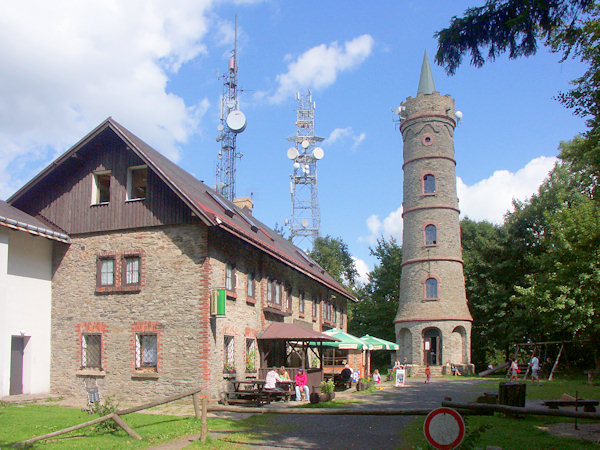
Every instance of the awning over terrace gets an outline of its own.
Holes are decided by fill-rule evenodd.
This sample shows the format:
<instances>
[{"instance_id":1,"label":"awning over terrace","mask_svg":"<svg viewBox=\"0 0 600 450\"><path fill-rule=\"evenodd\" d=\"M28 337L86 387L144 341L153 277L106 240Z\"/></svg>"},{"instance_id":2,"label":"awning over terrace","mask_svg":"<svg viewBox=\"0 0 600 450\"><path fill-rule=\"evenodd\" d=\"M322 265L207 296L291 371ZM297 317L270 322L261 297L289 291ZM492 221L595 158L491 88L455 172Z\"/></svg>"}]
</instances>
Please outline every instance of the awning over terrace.
<instances>
[{"instance_id":1,"label":"awning over terrace","mask_svg":"<svg viewBox=\"0 0 600 450\"><path fill-rule=\"evenodd\" d=\"M332 343L339 340L337 337L306 328L296 324L290 323L275 322L262 332L258 334L257 340L274 340L297 341L308 341L315 342L317 346L322 342Z\"/></svg>"},{"instance_id":2,"label":"awning over terrace","mask_svg":"<svg viewBox=\"0 0 600 450\"><path fill-rule=\"evenodd\" d=\"M362 339L345 332L336 328L327 330L322 333L331 337L336 338L336 342L323 342L323 347L330 348L340 349L345 350L367 350L371 349L371 345Z\"/></svg>"},{"instance_id":3,"label":"awning over terrace","mask_svg":"<svg viewBox=\"0 0 600 450\"><path fill-rule=\"evenodd\" d=\"M364 336L359 339L368 343L372 346L371 350L399 350L399 345L395 343L379 338L367 335Z\"/></svg>"}]
</instances>

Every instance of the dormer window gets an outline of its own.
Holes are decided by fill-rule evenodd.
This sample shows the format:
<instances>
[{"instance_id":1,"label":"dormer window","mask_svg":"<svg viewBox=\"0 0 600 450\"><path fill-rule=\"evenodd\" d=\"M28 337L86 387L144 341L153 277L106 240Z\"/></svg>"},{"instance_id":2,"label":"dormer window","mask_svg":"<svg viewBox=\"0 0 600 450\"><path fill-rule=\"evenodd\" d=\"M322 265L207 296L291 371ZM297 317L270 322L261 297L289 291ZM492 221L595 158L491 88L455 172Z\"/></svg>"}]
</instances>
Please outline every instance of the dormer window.
<instances>
[{"instance_id":1,"label":"dormer window","mask_svg":"<svg viewBox=\"0 0 600 450\"><path fill-rule=\"evenodd\" d=\"M146 198L147 185L147 181L148 171L147 166L143 165L144 166L136 166L128 168L127 186L127 200L138 200Z\"/></svg>"},{"instance_id":2,"label":"dormer window","mask_svg":"<svg viewBox=\"0 0 600 450\"><path fill-rule=\"evenodd\" d=\"M97 171L99 172L94 172L93 177L92 195L91 204L100 204L109 203L110 199L110 193L111 171Z\"/></svg>"}]
</instances>

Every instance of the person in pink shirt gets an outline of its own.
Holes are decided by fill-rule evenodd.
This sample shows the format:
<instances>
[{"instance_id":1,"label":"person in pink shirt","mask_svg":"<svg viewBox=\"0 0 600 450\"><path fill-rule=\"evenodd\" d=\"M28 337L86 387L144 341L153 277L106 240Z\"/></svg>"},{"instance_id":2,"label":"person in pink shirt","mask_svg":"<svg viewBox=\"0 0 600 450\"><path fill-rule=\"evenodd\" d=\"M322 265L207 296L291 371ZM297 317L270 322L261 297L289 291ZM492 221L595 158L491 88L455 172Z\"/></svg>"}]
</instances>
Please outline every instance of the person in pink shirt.
<instances>
[{"instance_id":1,"label":"person in pink shirt","mask_svg":"<svg viewBox=\"0 0 600 450\"><path fill-rule=\"evenodd\" d=\"M308 401L310 396L308 385L307 387L307 375L301 367L295 376L295 381L296 401L301 401L301 390L305 391L305 397Z\"/></svg>"}]
</instances>

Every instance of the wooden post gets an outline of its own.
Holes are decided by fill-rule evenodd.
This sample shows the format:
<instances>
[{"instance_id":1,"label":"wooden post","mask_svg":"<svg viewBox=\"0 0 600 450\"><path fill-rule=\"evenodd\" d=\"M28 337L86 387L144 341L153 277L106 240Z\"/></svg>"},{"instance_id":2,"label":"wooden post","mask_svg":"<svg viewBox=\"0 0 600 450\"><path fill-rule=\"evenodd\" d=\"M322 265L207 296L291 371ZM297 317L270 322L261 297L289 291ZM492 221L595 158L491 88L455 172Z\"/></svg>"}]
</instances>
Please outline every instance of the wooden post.
<instances>
[{"instance_id":1,"label":"wooden post","mask_svg":"<svg viewBox=\"0 0 600 450\"><path fill-rule=\"evenodd\" d=\"M196 419L201 419L202 417L200 409L200 404L199 393L195 393L192 397L193 397L193 403L195 415Z\"/></svg>"},{"instance_id":2,"label":"wooden post","mask_svg":"<svg viewBox=\"0 0 600 450\"><path fill-rule=\"evenodd\" d=\"M551 371L549 375L548 381L550 381L552 380L554 371L559 361L559 359L563 350L564 344L565 343L563 343L560 348L559 353Z\"/></svg>"},{"instance_id":3,"label":"wooden post","mask_svg":"<svg viewBox=\"0 0 600 450\"><path fill-rule=\"evenodd\" d=\"M112 419L122 428L127 432L129 436L133 437L135 439L140 440L143 438L135 432L125 421L116 414L113 414Z\"/></svg>"},{"instance_id":4,"label":"wooden post","mask_svg":"<svg viewBox=\"0 0 600 450\"><path fill-rule=\"evenodd\" d=\"M207 423L208 403L208 399L205 395L202 399L202 405L201 438L201 442L205 443L207 436Z\"/></svg>"}]
</instances>

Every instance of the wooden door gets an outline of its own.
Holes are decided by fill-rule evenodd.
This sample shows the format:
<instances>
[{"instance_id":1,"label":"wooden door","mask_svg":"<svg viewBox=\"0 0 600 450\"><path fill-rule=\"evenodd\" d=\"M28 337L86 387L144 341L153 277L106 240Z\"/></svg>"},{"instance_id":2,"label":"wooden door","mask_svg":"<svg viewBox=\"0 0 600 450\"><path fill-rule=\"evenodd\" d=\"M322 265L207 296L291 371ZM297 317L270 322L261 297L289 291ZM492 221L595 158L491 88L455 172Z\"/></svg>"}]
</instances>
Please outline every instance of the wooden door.
<instances>
[{"instance_id":1,"label":"wooden door","mask_svg":"<svg viewBox=\"0 0 600 450\"><path fill-rule=\"evenodd\" d=\"M11 343L11 357L10 382L9 395L23 394L23 358L25 337L12 336Z\"/></svg>"}]
</instances>

